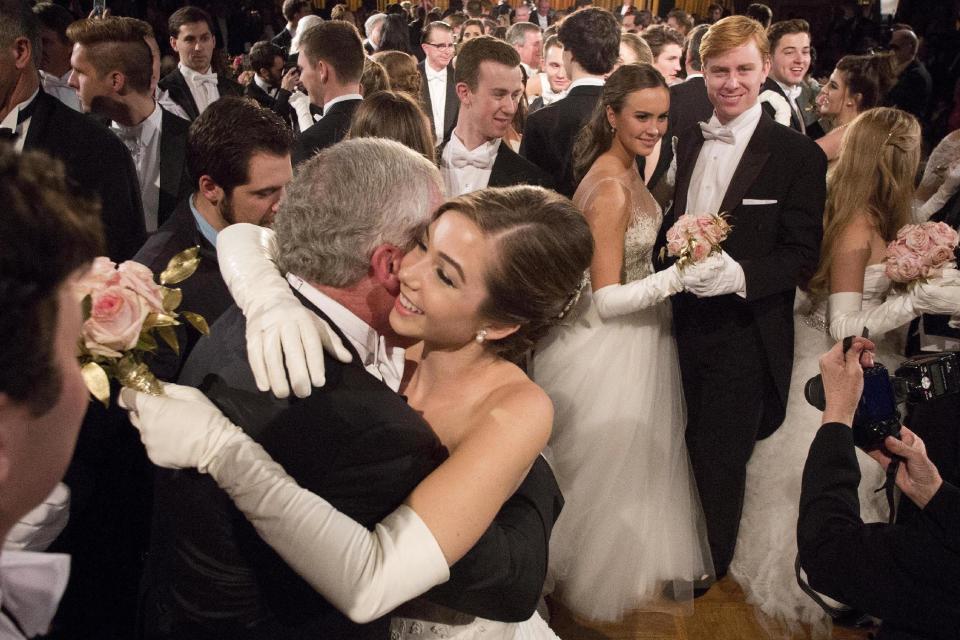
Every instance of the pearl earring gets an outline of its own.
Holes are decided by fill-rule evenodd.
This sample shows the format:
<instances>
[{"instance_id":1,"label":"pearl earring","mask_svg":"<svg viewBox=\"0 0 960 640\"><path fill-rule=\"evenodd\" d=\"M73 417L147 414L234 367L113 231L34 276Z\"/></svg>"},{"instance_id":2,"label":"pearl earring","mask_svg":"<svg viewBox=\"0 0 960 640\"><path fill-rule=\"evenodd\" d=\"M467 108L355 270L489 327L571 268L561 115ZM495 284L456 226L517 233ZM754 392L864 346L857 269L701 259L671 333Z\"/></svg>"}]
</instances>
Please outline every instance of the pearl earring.
<instances>
[{"instance_id":1,"label":"pearl earring","mask_svg":"<svg viewBox=\"0 0 960 640\"><path fill-rule=\"evenodd\" d=\"M477 332L475 339L478 344L482 344L485 341L487 333L487 329L482 329Z\"/></svg>"}]
</instances>

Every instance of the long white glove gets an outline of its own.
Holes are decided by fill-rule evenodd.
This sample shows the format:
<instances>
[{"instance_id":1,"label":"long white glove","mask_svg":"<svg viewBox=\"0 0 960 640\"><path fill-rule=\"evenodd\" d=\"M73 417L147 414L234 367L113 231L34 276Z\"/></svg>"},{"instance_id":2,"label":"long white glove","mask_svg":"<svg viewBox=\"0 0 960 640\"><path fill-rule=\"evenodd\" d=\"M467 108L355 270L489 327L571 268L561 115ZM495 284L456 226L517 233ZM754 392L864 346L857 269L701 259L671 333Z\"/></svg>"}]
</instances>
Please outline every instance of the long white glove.
<instances>
[{"instance_id":1,"label":"long white glove","mask_svg":"<svg viewBox=\"0 0 960 640\"><path fill-rule=\"evenodd\" d=\"M960 272L956 269L945 269L940 276L932 278L926 283L918 283L911 288L910 295L914 309L920 313L951 315L960 315Z\"/></svg>"},{"instance_id":2,"label":"long white glove","mask_svg":"<svg viewBox=\"0 0 960 640\"><path fill-rule=\"evenodd\" d=\"M683 290L680 273L675 264L665 270L652 274L642 279L624 284L614 284L603 287L593 292L593 299L600 317L605 319L638 311L650 307Z\"/></svg>"},{"instance_id":3,"label":"long white glove","mask_svg":"<svg viewBox=\"0 0 960 640\"><path fill-rule=\"evenodd\" d=\"M246 340L249 363L260 391L271 390L279 399L289 396L288 375L295 394L299 397L309 396L312 386L323 386L325 379L323 349L342 362L351 362L352 356L329 325L302 305L274 264L273 257L277 253L274 231L251 224L241 223L228 226L218 234L217 247L221 273L232 296L246 317Z\"/></svg>"},{"instance_id":4,"label":"long white glove","mask_svg":"<svg viewBox=\"0 0 960 640\"><path fill-rule=\"evenodd\" d=\"M48 497L17 522L12 528L3 542L3 550L13 550L41 552L46 550L65 528L69 520L70 490L63 482L57 484Z\"/></svg>"},{"instance_id":5,"label":"long white glove","mask_svg":"<svg viewBox=\"0 0 960 640\"><path fill-rule=\"evenodd\" d=\"M918 315L910 296L901 294L890 295L880 306L867 310L862 310L862 292L841 292L830 294L828 301L828 314L830 335L837 341L849 336L861 336L864 327L868 328L871 339L907 323Z\"/></svg>"},{"instance_id":6,"label":"long white glove","mask_svg":"<svg viewBox=\"0 0 960 640\"><path fill-rule=\"evenodd\" d=\"M960 187L960 161L955 161L949 165L943 182L937 191L925 202L918 209L915 216L918 222L925 222L935 213L941 209Z\"/></svg>"},{"instance_id":7,"label":"long white glove","mask_svg":"<svg viewBox=\"0 0 960 640\"><path fill-rule=\"evenodd\" d=\"M449 567L435 538L419 516L406 504L399 507L377 525L372 533L318 496L300 487L262 448L228 420L199 390L168 384L164 386L165 396L153 396L127 389L121 391L121 406L130 410L131 422L139 429L150 458L159 465L177 468L196 465L199 471L208 473L225 490L267 543L318 592L354 622L370 622L449 579Z\"/></svg>"},{"instance_id":8,"label":"long white glove","mask_svg":"<svg viewBox=\"0 0 960 640\"><path fill-rule=\"evenodd\" d=\"M745 274L740 264L731 257L724 250L718 256L714 256L695 264L685 267L681 272L683 286L689 292L699 297L711 297L728 294L735 293L742 297L746 296Z\"/></svg>"}]
</instances>

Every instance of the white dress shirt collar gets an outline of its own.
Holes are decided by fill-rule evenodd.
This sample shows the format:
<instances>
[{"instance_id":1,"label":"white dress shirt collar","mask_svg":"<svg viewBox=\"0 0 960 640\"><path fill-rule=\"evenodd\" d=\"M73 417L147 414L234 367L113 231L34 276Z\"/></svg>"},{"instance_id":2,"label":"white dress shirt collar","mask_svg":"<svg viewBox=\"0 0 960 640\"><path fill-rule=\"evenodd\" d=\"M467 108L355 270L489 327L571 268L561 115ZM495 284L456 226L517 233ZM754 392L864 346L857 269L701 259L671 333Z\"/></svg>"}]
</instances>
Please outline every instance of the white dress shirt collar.
<instances>
[{"instance_id":1,"label":"white dress shirt collar","mask_svg":"<svg viewBox=\"0 0 960 640\"><path fill-rule=\"evenodd\" d=\"M602 86L605 84L605 80L601 77L597 76L585 76L571 82L566 91L567 95L575 88L581 86Z\"/></svg>"},{"instance_id":2,"label":"white dress shirt collar","mask_svg":"<svg viewBox=\"0 0 960 640\"><path fill-rule=\"evenodd\" d=\"M402 379L405 362L405 350L388 344L386 339L347 308L312 286L301 278L293 274L287 274L287 280L296 290L325 314L343 333L355 348L367 372L383 382L393 391L398 391Z\"/></svg>"},{"instance_id":3,"label":"white dress shirt collar","mask_svg":"<svg viewBox=\"0 0 960 640\"><path fill-rule=\"evenodd\" d=\"M430 63L424 64L428 94L430 98L430 107L432 118L436 145L442 144L448 123L445 122L445 117L447 72L446 68L436 71L431 68Z\"/></svg>"},{"instance_id":4,"label":"white dress shirt collar","mask_svg":"<svg viewBox=\"0 0 960 640\"><path fill-rule=\"evenodd\" d=\"M447 197L455 197L487 187L502 139L498 138L484 143L472 150L468 150L454 131L443 151L440 164L441 173L443 178ZM465 157L474 157L479 159L487 165L480 167L469 164L462 166L456 166L454 160L456 156Z\"/></svg>"},{"instance_id":5,"label":"white dress shirt collar","mask_svg":"<svg viewBox=\"0 0 960 640\"><path fill-rule=\"evenodd\" d=\"M429 63L425 63L426 81L441 81L445 83L447 79L447 67L435 71Z\"/></svg>"},{"instance_id":6,"label":"white dress shirt collar","mask_svg":"<svg viewBox=\"0 0 960 640\"><path fill-rule=\"evenodd\" d=\"M30 637L47 633L68 581L70 566L70 558L67 554L4 550L0 558L0 601L5 611L0 616L0 638L24 638L17 625ZM16 624L7 616L6 611L16 620Z\"/></svg>"},{"instance_id":7,"label":"white dress shirt collar","mask_svg":"<svg viewBox=\"0 0 960 640\"><path fill-rule=\"evenodd\" d=\"M795 106L796 104L796 100L800 95L802 91L802 85L796 85L792 86L783 83L778 80L774 79L790 102Z\"/></svg>"},{"instance_id":8,"label":"white dress shirt collar","mask_svg":"<svg viewBox=\"0 0 960 640\"><path fill-rule=\"evenodd\" d=\"M267 94L271 97L276 97L277 89L271 86L265 81L259 76L261 75L255 73L253 77L256 85Z\"/></svg>"},{"instance_id":9,"label":"white dress shirt collar","mask_svg":"<svg viewBox=\"0 0 960 640\"><path fill-rule=\"evenodd\" d=\"M25 109L31 105L39 94L39 87L31 96L14 107L0 123L0 128L7 128L13 131L17 134L17 139L13 142L16 152L22 152L32 118L32 115L21 122L19 120L21 110Z\"/></svg>"},{"instance_id":10,"label":"white dress shirt collar","mask_svg":"<svg viewBox=\"0 0 960 640\"><path fill-rule=\"evenodd\" d=\"M116 122L111 122L111 128L126 146L130 153L137 171L143 207L146 228L149 233L157 230L159 223L160 175L160 142L162 126L162 110L157 104L150 115L140 123L131 127L126 127Z\"/></svg>"},{"instance_id":11,"label":"white dress shirt collar","mask_svg":"<svg viewBox=\"0 0 960 640\"><path fill-rule=\"evenodd\" d=\"M695 78L704 78L703 73L699 72L695 72L687 75L687 76L684 80L684 81L688 81Z\"/></svg>"},{"instance_id":12,"label":"white dress shirt collar","mask_svg":"<svg viewBox=\"0 0 960 640\"><path fill-rule=\"evenodd\" d=\"M217 74L212 71L212 68L208 68L207 72L203 73L196 72L183 64L179 62L178 67L184 78L198 108L198 112L202 114L210 104L216 101L220 97Z\"/></svg>"},{"instance_id":13,"label":"white dress shirt collar","mask_svg":"<svg viewBox=\"0 0 960 640\"><path fill-rule=\"evenodd\" d=\"M353 100L362 100L363 96L357 92L353 94L345 94L332 99L324 103L323 110L324 115L328 114L331 107L338 103Z\"/></svg>"}]
</instances>

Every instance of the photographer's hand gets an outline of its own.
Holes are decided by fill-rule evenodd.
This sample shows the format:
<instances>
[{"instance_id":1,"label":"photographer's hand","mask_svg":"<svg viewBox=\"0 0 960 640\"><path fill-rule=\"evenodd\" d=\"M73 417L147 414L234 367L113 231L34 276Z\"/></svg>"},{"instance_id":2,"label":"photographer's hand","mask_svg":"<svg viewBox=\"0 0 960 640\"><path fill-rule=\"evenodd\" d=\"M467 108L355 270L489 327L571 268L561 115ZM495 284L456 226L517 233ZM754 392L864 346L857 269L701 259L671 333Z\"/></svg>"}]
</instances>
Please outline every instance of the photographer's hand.
<instances>
[{"instance_id":1,"label":"photographer's hand","mask_svg":"<svg viewBox=\"0 0 960 640\"><path fill-rule=\"evenodd\" d=\"M891 460L890 454L900 456L904 461L897 470L896 484L906 496L920 508L923 509L940 488L943 482L938 470L927 455L923 441L904 425L900 432L901 438L887 437L884 443L885 447L868 453L873 458L885 469Z\"/></svg>"},{"instance_id":2,"label":"photographer's hand","mask_svg":"<svg viewBox=\"0 0 960 640\"><path fill-rule=\"evenodd\" d=\"M863 388L863 366L873 366L874 343L866 338L854 337L848 352L844 352L842 340L820 358L820 366L826 403L822 423L837 422L851 426L853 419Z\"/></svg>"}]
</instances>

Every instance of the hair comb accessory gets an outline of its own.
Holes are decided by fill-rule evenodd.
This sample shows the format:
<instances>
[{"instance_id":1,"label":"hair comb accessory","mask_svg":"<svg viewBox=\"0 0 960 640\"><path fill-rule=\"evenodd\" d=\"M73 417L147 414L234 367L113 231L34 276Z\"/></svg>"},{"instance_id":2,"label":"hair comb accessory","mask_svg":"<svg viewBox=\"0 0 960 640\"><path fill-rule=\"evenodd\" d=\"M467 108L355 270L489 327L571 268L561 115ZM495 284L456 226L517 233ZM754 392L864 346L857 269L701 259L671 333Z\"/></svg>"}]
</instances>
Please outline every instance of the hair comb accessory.
<instances>
[{"instance_id":1,"label":"hair comb accessory","mask_svg":"<svg viewBox=\"0 0 960 640\"><path fill-rule=\"evenodd\" d=\"M583 289L586 285L589 279L588 275L585 272L578 286L572 294L563 308L556 318L562 319L579 300Z\"/></svg>"}]
</instances>

